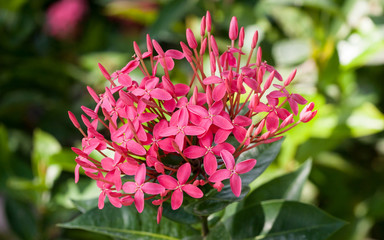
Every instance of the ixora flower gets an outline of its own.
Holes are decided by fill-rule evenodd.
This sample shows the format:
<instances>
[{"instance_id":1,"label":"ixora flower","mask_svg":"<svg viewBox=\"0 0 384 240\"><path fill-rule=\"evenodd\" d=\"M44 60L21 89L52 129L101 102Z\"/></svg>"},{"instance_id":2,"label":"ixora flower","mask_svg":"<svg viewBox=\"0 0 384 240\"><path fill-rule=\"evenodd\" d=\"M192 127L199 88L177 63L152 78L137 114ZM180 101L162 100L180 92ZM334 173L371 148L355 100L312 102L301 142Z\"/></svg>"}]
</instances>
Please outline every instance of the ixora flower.
<instances>
[{"instance_id":1,"label":"ixora flower","mask_svg":"<svg viewBox=\"0 0 384 240\"><path fill-rule=\"evenodd\" d=\"M134 203L140 214L144 209L145 200L152 199L152 204L158 206L158 222L160 221L163 209L163 203L170 200L172 209L176 210L181 207L186 195L194 199L204 198L208 191L221 191L228 178L233 195L240 197L242 186L241 175L250 171L256 166L256 159L249 159L236 163L236 158L244 152L260 145L273 142L282 138L282 134L301 123L309 122L317 113L313 103L309 103L300 95L289 91L289 86L296 74L296 70L291 73L285 81L275 68L262 61L262 52L260 48L255 51L259 32L254 33L250 52L247 57L242 49L244 42L244 28L238 28L237 18L233 17L229 29L230 46L221 54L211 31L211 17L208 11L202 20L200 32L200 45L191 30L186 30L187 44L180 42L182 51L172 50L164 51L158 42L147 35L147 51L142 53L137 43L134 43L135 56L125 67L111 74L99 63L100 72L110 83L103 93L97 94L92 88L88 87L89 92L96 104L94 108L82 107L85 115L80 116L86 128L84 132L73 113L69 112L69 117L76 128L83 134L82 148L72 148L76 155L75 181L79 181L79 170L83 169L86 175L97 181L97 185L100 189L99 208L103 208L106 197L116 207L123 207ZM189 84L173 84L171 71L176 67L175 60L186 58L194 73ZM203 61L205 53L209 56L210 72L205 72ZM129 74L134 71L142 72L142 78L136 79ZM98 152L102 159L96 159L89 154ZM299 106L306 104L299 114ZM256 62L252 61L256 51Z\"/></svg>"}]
</instances>

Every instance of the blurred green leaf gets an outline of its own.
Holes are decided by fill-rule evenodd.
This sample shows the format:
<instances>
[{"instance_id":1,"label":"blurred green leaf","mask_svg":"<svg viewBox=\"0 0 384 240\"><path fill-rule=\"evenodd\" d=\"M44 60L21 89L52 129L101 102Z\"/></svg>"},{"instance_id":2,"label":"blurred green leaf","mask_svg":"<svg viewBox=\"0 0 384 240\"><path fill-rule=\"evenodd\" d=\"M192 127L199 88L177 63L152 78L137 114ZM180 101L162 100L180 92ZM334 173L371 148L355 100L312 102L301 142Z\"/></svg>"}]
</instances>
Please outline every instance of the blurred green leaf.
<instances>
[{"instance_id":1,"label":"blurred green leaf","mask_svg":"<svg viewBox=\"0 0 384 240\"><path fill-rule=\"evenodd\" d=\"M311 169L312 164L312 160L307 160L302 166L295 171L276 178L262 185L253 191L244 199L244 203L243 208L262 201L275 199L296 200L298 201L300 198L303 186L306 181Z\"/></svg>"},{"instance_id":2,"label":"blurred green leaf","mask_svg":"<svg viewBox=\"0 0 384 240\"><path fill-rule=\"evenodd\" d=\"M0 4L0 9L5 9L7 10L16 12L17 11L28 1L26 0L14 0L10 1L1 1Z\"/></svg>"},{"instance_id":3,"label":"blurred green leaf","mask_svg":"<svg viewBox=\"0 0 384 240\"><path fill-rule=\"evenodd\" d=\"M17 201L16 199L8 198L5 203L5 211L8 223L12 230L18 235L20 239L25 240L31 240L38 239L38 232L36 215L31 209L29 205L23 202Z\"/></svg>"},{"instance_id":4,"label":"blurred green leaf","mask_svg":"<svg viewBox=\"0 0 384 240\"><path fill-rule=\"evenodd\" d=\"M300 64L307 60L311 55L311 46L309 40L299 39L288 39L290 40L285 40L277 42L273 45L272 51L274 59L278 65L288 66L292 66Z\"/></svg>"},{"instance_id":5,"label":"blurred green leaf","mask_svg":"<svg viewBox=\"0 0 384 240\"><path fill-rule=\"evenodd\" d=\"M231 234L232 238L237 239L285 239L289 240L304 239L318 240L327 239L333 233L342 227L345 223L338 219L331 216L314 206L292 201L276 200L267 201L252 205L239 211L225 222L225 226Z\"/></svg>"},{"instance_id":6,"label":"blurred green leaf","mask_svg":"<svg viewBox=\"0 0 384 240\"><path fill-rule=\"evenodd\" d=\"M69 223L60 224L59 226L61 227L73 229L80 229L103 234L113 237L123 239L140 239L144 240L148 239L179 239L186 236L191 236L199 233L193 229L188 225L184 224L179 224L165 218L158 225L156 221L156 210L150 207L146 207L142 214L138 213L134 206L123 207L119 209L107 203L103 210L95 208L78 217Z\"/></svg>"},{"instance_id":7,"label":"blurred green leaf","mask_svg":"<svg viewBox=\"0 0 384 240\"><path fill-rule=\"evenodd\" d=\"M264 4L279 5L277 6L287 5L309 7L316 8L332 12L337 11L337 5L331 0L324 0L320 1L316 0L303 0L299 1L295 0L264 0L263 2Z\"/></svg>"},{"instance_id":8,"label":"blurred green leaf","mask_svg":"<svg viewBox=\"0 0 384 240\"><path fill-rule=\"evenodd\" d=\"M224 224L221 222L218 223L218 224L211 229L210 230L209 234L207 235L206 240L230 240L232 239L230 234L227 229L226 229Z\"/></svg>"},{"instance_id":9,"label":"blurred green leaf","mask_svg":"<svg viewBox=\"0 0 384 240\"><path fill-rule=\"evenodd\" d=\"M57 165L64 170L68 171L73 172L76 165L76 163L74 160L76 156L76 155L72 150L66 149L64 149L59 152L51 156L48 163L50 165Z\"/></svg>"},{"instance_id":10,"label":"blurred green leaf","mask_svg":"<svg viewBox=\"0 0 384 240\"><path fill-rule=\"evenodd\" d=\"M195 0L189 0L183 1L175 0L171 0L166 3L161 9L158 16L157 20L153 23L149 30L149 34L150 34L152 38L172 41L172 35L169 33L172 25L183 17L189 11L196 5L197 1Z\"/></svg>"},{"instance_id":11,"label":"blurred green leaf","mask_svg":"<svg viewBox=\"0 0 384 240\"><path fill-rule=\"evenodd\" d=\"M85 213L97 207L98 205L98 198L92 198L94 199L80 200L72 200L75 206L80 212Z\"/></svg>"},{"instance_id":12,"label":"blurred green leaf","mask_svg":"<svg viewBox=\"0 0 384 240\"><path fill-rule=\"evenodd\" d=\"M355 137L360 137L369 135L380 132L384 130L384 114L379 111L373 104L369 102L365 102L360 106L352 112L351 116L348 118L347 123L348 127L350 127L352 136Z\"/></svg>"}]
</instances>

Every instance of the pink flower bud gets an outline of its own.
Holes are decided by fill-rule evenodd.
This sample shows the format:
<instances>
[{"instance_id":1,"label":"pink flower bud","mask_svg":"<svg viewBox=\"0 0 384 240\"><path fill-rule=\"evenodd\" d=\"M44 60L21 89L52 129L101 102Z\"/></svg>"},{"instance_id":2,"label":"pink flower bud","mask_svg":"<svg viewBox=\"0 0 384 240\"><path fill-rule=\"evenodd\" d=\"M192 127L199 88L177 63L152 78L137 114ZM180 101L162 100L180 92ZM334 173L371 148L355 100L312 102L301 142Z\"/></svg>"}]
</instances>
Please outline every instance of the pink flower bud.
<instances>
[{"instance_id":1,"label":"pink flower bud","mask_svg":"<svg viewBox=\"0 0 384 240\"><path fill-rule=\"evenodd\" d=\"M240 93L243 85L243 74L240 74L237 80L237 88Z\"/></svg>"},{"instance_id":2,"label":"pink flower bud","mask_svg":"<svg viewBox=\"0 0 384 240\"><path fill-rule=\"evenodd\" d=\"M157 214L157 224L159 224L161 220L162 216L163 208L162 204L161 206L159 206Z\"/></svg>"},{"instance_id":3,"label":"pink flower bud","mask_svg":"<svg viewBox=\"0 0 384 240\"><path fill-rule=\"evenodd\" d=\"M89 93L95 101L97 104L100 100L97 94L96 93L91 87L87 86L87 89Z\"/></svg>"},{"instance_id":4,"label":"pink flower bud","mask_svg":"<svg viewBox=\"0 0 384 240\"><path fill-rule=\"evenodd\" d=\"M200 180L195 180L192 185L197 186L199 186L200 182Z\"/></svg>"},{"instance_id":5,"label":"pink flower bud","mask_svg":"<svg viewBox=\"0 0 384 240\"><path fill-rule=\"evenodd\" d=\"M288 125L294 122L293 118L293 114L291 114L285 119L284 120L281 124L280 127L281 129L286 127Z\"/></svg>"},{"instance_id":6,"label":"pink flower bud","mask_svg":"<svg viewBox=\"0 0 384 240\"><path fill-rule=\"evenodd\" d=\"M275 75L276 71L274 70L269 76L267 80L264 85L264 91L270 87Z\"/></svg>"},{"instance_id":7,"label":"pink flower bud","mask_svg":"<svg viewBox=\"0 0 384 240\"><path fill-rule=\"evenodd\" d=\"M256 30L253 36L251 47L253 49L256 47L258 39L258 31Z\"/></svg>"},{"instance_id":8,"label":"pink flower bud","mask_svg":"<svg viewBox=\"0 0 384 240\"><path fill-rule=\"evenodd\" d=\"M213 186L216 190L217 189L218 192L220 192L224 186L225 185L221 182L215 182Z\"/></svg>"},{"instance_id":9,"label":"pink flower bud","mask_svg":"<svg viewBox=\"0 0 384 240\"><path fill-rule=\"evenodd\" d=\"M165 54L163 50L159 44L156 40L152 40L152 42L153 46L158 54L163 57L165 56Z\"/></svg>"},{"instance_id":10,"label":"pink flower bud","mask_svg":"<svg viewBox=\"0 0 384 240\"><path fill-rule=\"evenodd\" d=\"M81 115L81 118L85 126L88 128L92 127L91 123L90 122L86 116L85 115Z\"/></svg>"},{"instance_id":11,"label":"pink flower bud","mask_svg":"<svg viewBox=\"0 0 384 240\"><path fill-rule=\"evenodd\" d=\"M237 18L234 16L233 16L230 23L229 32L229 38L233 41L237 39L238 35L238 25Z\"/></svg>"},{"instance_id":12,"label":"pink flower bud","mask_svg":"<svg viewBox=\"0 0 384 240\"><path fill-rule=\"evenodd\" d=\"M111 80L111 77L107 70L103 67L104 66L99 63L98 64L99 68L101 71L103 75L107 80Z\"/></svg>"},{"instance_id":13,"label":"pink flower bud","mask_svg":"<svg viewBox=\"0 0 384 240\"><path fill-rule=\"evenodd\" d=\"M288 86L294 78L296 74L297 70L296 68L288 77L284 83L284 86Z\"/></svg>"},{"instance_id":14,"label":"pink flower bud","mask_svg":"<svg viewBox=\"0 0 384 240\"><path fill-rule=\"evenodd\" d=\"M75 116L71 111L68 111L68 113L69 117L73 124L76 128L80 128L80 125Z\"/></svg>"},{"instance_id":15,"label":"pink flower bud","mask_svg":"<svg viewBox=\"0 0 384 240\"><path fill-rule=\"evenodd\" d=\"M81 106L81 108L84 112L86 114L93 119L97 119L98 117L97 113L96 113L92 110L84 106Z\"/></svg>"},{"instance_id":16,"label":"pink flower bud","mask_svg":"<svg viewBox=\"0 0 384 240\"><path fill-rule=\"evenodd\" d=\"M206 16L206 26L207 32L211 32L211 27L212 21L211 16L209 11L207 11Z\"/></svg>"},{"instance_id":17,"label":"pink flower bud","mask_svg":"<svg viewBox=\"0 0 384 240\"><path fill-rule=\"evenodd\" d=\"M211 47L213 52L215 56L219 56L219 52L217 44L215 40L214 36L211 36L211 40L210 38L211 43Z\"/></svg>"},{"instance_id":18,"label":"pink flower bud","mask_svg":"<svg viewBox=\"0 0 384 240\"><path fill-rule=\"evenodd\" d=\"M310 103L304 107L300 114L300 121L305 123L308 122L313 119L313 117L317 114L317 110L316 109L313 113L312 111L314 107L314 103L312 102Z\"/></svg>"},{"instance_id":19,"label":"pink flower bud","mask_svg":"<svg viewBox=\"0 0 384 240\"><path fill-rule=\"evenodd\" d=\"M260 47L258 47L257 56L256 64L259 68L260 67L262 59L262 51Z\"/></svg>"},{"instance_id":20,"label":"pink flower bud","mask_svg":"<svg viewBox=\"0 0 384 240\"><path fill-rule=\"evenodd\" d=\"M190 48L195 49L197 48L197 43L194 35L191 29L188 28L186 31L186 36L188 44Z\"/></svg>"},{"instance_id":21,"label":"pink flower bud","mask_svg":"<svg viewBox=\"0 0 384 240\"><path fill-rule=\"evenodd\" d=\"M200 35L203 37L205 34L206 24L206 20L205 16L203 16L201 21L200 30Z\"/></svg>"},{"instance_id":22,"label":"pink flower bud","mask_svg":"<svg viewBox=\"0 0 384 240\"><path fill-rule=\"evenodd\" d=\"M193 92L193 95L191 97L191 103L194 105L196 105L198 100L198 89L196 85Z\"/></svg>"},{"instance_id":23,"label":"pink flower bud","mask_svg":"<svg viewBox=\"0 0 384 240\"><path fill-rule=\"evenodd\" d=\"M134 50L137 57L142 58L142 54L138 45L134 40L133 44Z\"/></svg>"},{"instance_id":24,"label":"pink flower bud","mask_svg":"<svg viewBox=\"0 0 384 240\"><path fill-rule=\"evenodd\" d=\"M186 58L188 62L192 62L192 57L191 59L192 53L188 47L182 42L180 42L181 47L185 57Z\"/></svg>"},{"instance_id":25,"label":"pink flower bud","mask_svg":"<svg viewBox=\"0 0 384 240\"><path fill-rule=\"evenodd\" d=\"M244 39L245 35L244 31L244 27L241 27L239 37L239 41L238 46L239 44L239 48L242 48L244 44Z\"/></svg>"},{"instance_id":26,"label":"pink flower bud","mask_svg":"<svg viewBox=\"0 0 384 240\"><path fill-rule=\"evenodd\" d=\"M206 50L207 44L207 38L203 38L205 39L202 41L199 54L201 55L205 55L204 54Z\"/></svg>"},{"instance_id":27,"label":"pink flower bud","mask_svg":"<svg viewBox=\"0 0 384 240\"><path fill-rule=\"evenodd\" d=\"M210 62L211 72L213 76L216 71L216 60L214 55L213 52L210 52Z\"/></svg>"},{"instance_id":28,"label":"pink flower bud","mask_svg":"<svg viewBox=\"0 0 384 240\"><path fill-rule=\"evenodd\" d=\"M253 136L256 136L260 134L265 125L266 120L264 118L259 124L256 129Z\"/></svg>"},{"instance_id":29,"label":"pink flower bud","mask_svg":"<svg viewBox=\"0 0 384 240\"><path fill-rule=\"evenodd\" d=\"M148 35L147 33L146 38L147 48L148 52L152 53L153 51L153 47L149 33Z\"/></svg>"},{"instance_id":30,"label":"pink flower bud","mask_svg":"<svg viewBox=\"0 0 384 240\"><path fill-rule=\"evenodd\" d=\"M212 92L211 88L208 84L206 87L206 95L208 106L211 107L213 103Z\"/></svg>"}]
</instances>

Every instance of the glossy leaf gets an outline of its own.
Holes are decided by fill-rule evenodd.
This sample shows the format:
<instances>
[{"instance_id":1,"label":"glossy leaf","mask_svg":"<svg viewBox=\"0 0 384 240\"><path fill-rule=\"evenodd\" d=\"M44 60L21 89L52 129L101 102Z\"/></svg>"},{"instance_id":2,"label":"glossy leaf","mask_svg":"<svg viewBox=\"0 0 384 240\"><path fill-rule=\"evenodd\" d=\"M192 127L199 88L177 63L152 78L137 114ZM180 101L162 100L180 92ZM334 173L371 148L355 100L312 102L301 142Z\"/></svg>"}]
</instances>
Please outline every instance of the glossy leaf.
<instances>
[{"instance_id":1,"label":"glossy leaf","mask_svg":"<svg viewBox=\"0 0 384 240\"><path fill-rule=\"evenodd\" d=\"M239 211L225 222L226 227L230 233L233 239L266 239L270 240L275 239L294 240L298 239L325 240L332 234L343 226L344 222L331 216L314 206L298 202L279 200L271 200L252 205Z\"/></svg>"},{"instance_id":2,"label":"glossy leaf","mask_svg":"<svg viewBox=\"0 0 384 240\"><path fill-rule=\"evenodd\" d=\"M172 210L171 206L169 202L164 202L163 205L163 216L168 218L176 222L187 224L191 224L199 222L200 220L198 217L190 213L185 211L184 208L180 208L176 210Z\"/></svg>"},{"instance_id":3,"label":"glossy leaf","mask_svg":"<svg viewBox=\"0 0 384 240\"><path fill-rule=\"evenodd\" d=\"M231 240L231 236L227 229L226 229L224 224L220 222L217 225L212 228L207 236L206 240Z\"/></svg>"},{"instance_id":4,"label":"glossy leaf","mask_svg":"<svg viewBox=\"0 0 384 240\"><path fill-rule=\"evenodd\" d=\"M299 200L304 185L310 172L312 164L312 160L307 160L301 167L295 171L276 178L262 185L256 189L244 199L244 203L243 208L251 205L262 201L276 199L295 200Z\"/></svg>"},{"instance_id":5,"label":"glossy leaf","mask_svg":"<svg viewBox=\"0 0 384 240\"><path fill-rule=\"evenodd\" d=\"M240 162L249 159L253 158L257 159L257 163L255 167L251 171L241 175L243 185L248 185L265 171L265 170L272 162L277 156L280 151L281 145L284 139L280 140L270 144L263 145L258 148L255 148L245 152L239 156L237 162Z\"/></svg>"},{"instance_id":6,"label":"glossy leaf","mask_svg":"<svg viewBox=\"0 0 384 240\"><path fill-rule=\"evenodd\" d=\"M134 206L123 207L119 209L107 203L103 210L95 208L78 217L72 221L67 223L61 224L59 226L72 229L81 229L102 234L121 239L140 239L144 240L155 239L166 239L168 240L179 239L183 237L199 234L198 232L187 225L178 224L165 218L163 218L160 224L157 224L156 219L156 210L147 206L141 214L137 212Z\"/></svg>"}]
</instances>

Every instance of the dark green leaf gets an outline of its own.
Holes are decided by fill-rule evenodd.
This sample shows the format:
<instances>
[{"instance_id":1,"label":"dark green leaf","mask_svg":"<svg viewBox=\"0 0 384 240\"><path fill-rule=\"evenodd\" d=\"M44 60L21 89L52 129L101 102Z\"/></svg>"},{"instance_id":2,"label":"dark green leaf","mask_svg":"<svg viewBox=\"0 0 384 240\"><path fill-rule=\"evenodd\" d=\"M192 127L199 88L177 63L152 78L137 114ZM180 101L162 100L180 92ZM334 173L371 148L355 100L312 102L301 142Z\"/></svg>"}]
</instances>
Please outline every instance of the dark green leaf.
<instances>
[{"instance_id":1,"label":"dark green leaf","mask_svg":"<svg viewBox=\"0 0 384 240\"><path fill-rule=\"evenodd\" d=\"M178 0L174 0L167 2L160 11L158 18L153 24L149 30L151 37L158 39L166 39L171 40L171 36L168 33L170 29L172 24L181 19L186 13L186 12L191 10L195 6L196 2L195 0L180 1Z\"/></svg>"},{"instance_id":2,"label":"dark green leaf","mask_svg":"<svg viewBox=\"0 0 384 240\"><path fill-rule=\"evenodd\" d=\"M264 172L264 171L272 162L277 156L280 151L281 146L283 139L270 144L262 145L257 148L252 149L240 155L237 161L240 162L252 158L256 158L257 162L256 166L249 172L241 175L243 185L247 185L249 184Z\"/></svg>"},{"instance_id":3,"label":"dark green leaf","mask_svg":"<svg viewBox=\"0 0 384 240\"><path fill-rule=\"evenodd\" d=\"M254 169L247 173L241 175L242 183L242 192L240 196L236 197L233 193L230 187L229 180L223 181L224 186L221 192L217 192L216 189L212 189L209 193L207 193L203 199L190 204L185 207L186 211L190 212L196 215L206 216L215 212L219 211L223 209L231 203L237 201L241 201L245 197L249 190L249 184L261 174L270 164L276 157L280 150L281 144L283 140L282 140L269 144L263 145L246 152L240 155L237 161L240 162L252 158L256 158L258 162L257 163Z\"/></svg>"},{"instance_id":4,"label":"dark green leaf","mask_svg":"<svg viewBox=\"0 0 384 240\"><path fill-rule=\"evenodd\" d=\"M219 222L216 226L211 229L206 239L207 240L231 240L231 238L230 234L227 229L226 229L224 224L221 222Z\"/></svg>"},{"instance_id":5,"label":"dark green leaf","mask_svg":"<svg viewBox=\"0 0 384 240\"><path fill-rule=\"evenodd\" d=\"M250 194L245 198L243 207L246 207L251 205L262 201L276 199L295 200L299 200L303 186L306 181L311 169L312 161L308 160L298 169L294 172L278 177L262 185L256 189Z\"/></svg>"},{"instance_id":6,"label":"dark green leaf","mask_svg":"<svg viewBox=\"0 0 384 240\"><path fill-rule=\"evenodd\" d=\"M319 240L326 239L345 224L344 222L331 216L314 206L298 202L279 200L272 200L263 202L250 206L239 211L225 222L225 226L231 234L233 239L280 239L289 240L304 239Z\"/></svg>"},{"instance_id":7,"label":"dark green leaf","mask_svg":"<svg viewBox=\"0 0 384 240\"><path fill-rule=\"evenodd\" d=\"M18 235L20 239L25 240L30 240L37 239L36 234L38 233L37 226L37 220L35 215L29 205L25 203L10 198L6 199L5 206L5 211L8 223L12 230Z\"/></svg>"},{"instance_id":8,"label":"dark green leaf","mask_svg":"<svg viewBox=\"0 0 384 240\"><path fill-rule=\"evenodd\" d=\"M196 235L198 232L187 225L178 224L167 219L163 218L160 224L157 224L156 219L156 210L150 207L146 207L142 213L138 213L134 206L123 207L119 209L107 203L103 210L95 208L89 211L68 223L60 224L61 227L75 229L80 229L103 234L116 238L125 239L141 239L145 240L154 239L179 239L186 236Z\"/></svg>"},{"instance_id":9,"label":"dark green leaf","mask_svg":"<svg viewBox=\"0 0 384 240\"><path fill-rule=\"evenodd\" d=\"M163 205L163 216L168 218L174 221L181 223L187 224L191 224L199 222L200 220L198 217L190 213L185 211L184 208L180 208L176 210L172 210L169 202L164 202Z\"/></svg>"}]
</instances>

